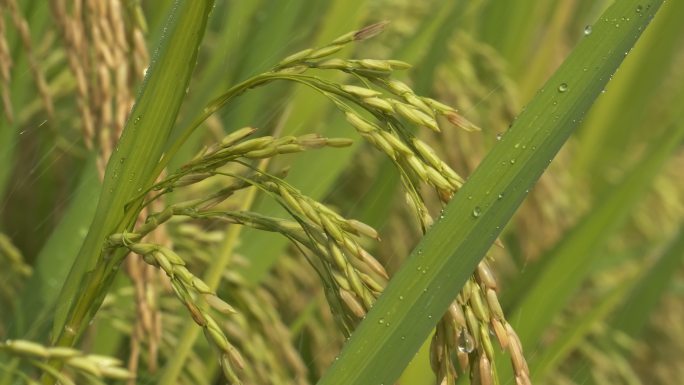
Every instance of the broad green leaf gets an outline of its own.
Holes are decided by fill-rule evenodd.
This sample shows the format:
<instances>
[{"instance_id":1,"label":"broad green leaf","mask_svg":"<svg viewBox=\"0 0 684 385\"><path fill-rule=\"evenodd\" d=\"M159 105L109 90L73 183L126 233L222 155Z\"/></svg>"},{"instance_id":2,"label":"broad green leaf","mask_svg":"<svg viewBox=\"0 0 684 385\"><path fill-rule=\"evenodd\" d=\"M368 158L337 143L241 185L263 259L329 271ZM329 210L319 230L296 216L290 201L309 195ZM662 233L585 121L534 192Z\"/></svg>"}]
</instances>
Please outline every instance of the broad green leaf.
<instances>
[{"instance_id":1,"label":"broad green leaf","mask_svg":"<svg viewBox=\"0 0 684 385\"><path fill-rule=\"evenodd\" d=\"M482 162L444 211L442 218L434 224L399 271L345 346L340 356L320 381L318 385L347 384L389 384L394 382L433 328L530 189L584 116L609 79L662 3L658 0L648 1L626 0L613 4L594 26L592 34L582 40ZM616 28L610 21L614 18L630 20Z\"/></svg>"},{"instance_id":2,"label":"broad green leaf","mask_svg":"<svg viewBox=\"0 0 684 385\"><path fill-rule=\"evenodd\" d=\"M98 307L117 272L123 253L103 259L102 251L103 243L107 236L127 229L134 223L137 213L135 209L126 211L128 205L153 183L159 172L156 168L183 99L192 72L196 63L196 56L213 2L209 0L197 1L176 1L157 52L153 55L148 73L120 139L108 163L102 190L94 219L84 243L60 293L53 329L53 339L60 345L71 345L82 332Z\"/></svg>"}]
</instances>

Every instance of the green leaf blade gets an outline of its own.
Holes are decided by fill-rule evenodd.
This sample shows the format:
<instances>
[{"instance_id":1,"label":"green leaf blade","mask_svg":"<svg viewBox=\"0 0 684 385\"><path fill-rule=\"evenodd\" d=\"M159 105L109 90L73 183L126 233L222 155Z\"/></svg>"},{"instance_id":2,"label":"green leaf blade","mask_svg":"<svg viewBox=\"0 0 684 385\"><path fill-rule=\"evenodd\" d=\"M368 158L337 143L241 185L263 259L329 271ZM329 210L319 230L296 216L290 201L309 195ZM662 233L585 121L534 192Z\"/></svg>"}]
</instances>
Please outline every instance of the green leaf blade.
<instances>
[{"instance_id":1,"label":"green leaf blade","mask_svg":"<svg viewBox=\"0 0 684 385\"><path fill-rule=\"evenodd\" d=\"M631 1L619 2L610 7L594 27L594 32L582 41L485 159L447 207L442 218L434 225L416 248L348 342L339 358L320 381L318 385L347 384L389 384L396 380L409 360L418 349L519 205L551 160L579 123L641 33L662 3L654 0L649 2ZM613 19L629 18L630 22L616 28L609 22Z\"/></svg>"}]
</instances>

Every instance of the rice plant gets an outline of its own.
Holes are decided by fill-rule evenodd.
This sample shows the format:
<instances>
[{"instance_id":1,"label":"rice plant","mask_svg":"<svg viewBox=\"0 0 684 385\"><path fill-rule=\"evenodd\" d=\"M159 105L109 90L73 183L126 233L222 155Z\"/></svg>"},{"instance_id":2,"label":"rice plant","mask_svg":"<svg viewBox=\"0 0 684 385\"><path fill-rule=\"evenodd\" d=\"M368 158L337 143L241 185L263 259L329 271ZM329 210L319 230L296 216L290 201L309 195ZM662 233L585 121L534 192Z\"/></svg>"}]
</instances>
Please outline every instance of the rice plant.
<instances>
[{"instance_id":1,"label":"rice plant","mask_svg":"<svg viewBox=\"0 0 684 385\"><path fill-rule=\"evenodd\" d=\"M682 375L681 290L682 220L682 110L681 3L650 0L533 2L360 0L216 2L212 1L0 1L0 208L0 385L108 383L145 384L481 384L668 383Z\"/></svg>"}]
</instances>

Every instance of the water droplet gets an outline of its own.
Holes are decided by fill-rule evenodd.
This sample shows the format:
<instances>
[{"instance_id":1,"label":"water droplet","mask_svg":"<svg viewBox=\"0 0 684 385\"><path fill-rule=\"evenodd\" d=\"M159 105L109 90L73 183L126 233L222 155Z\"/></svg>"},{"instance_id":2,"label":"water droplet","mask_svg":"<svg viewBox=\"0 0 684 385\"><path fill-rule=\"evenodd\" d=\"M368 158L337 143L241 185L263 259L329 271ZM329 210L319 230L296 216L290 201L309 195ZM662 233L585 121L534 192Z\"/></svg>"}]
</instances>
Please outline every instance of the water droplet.
<instances>
[{"instance_id":1,"label":"water droplet","mask_svg":"<svg viewBox=\"0 0 684 385\"><path fill-rule=\"evenodd\" d=\"M474 209L473 207L472 216L475 218L479 217L481 214L481 208L478 206L477 205Z\"/></svg>"},{"instance_id":2,"label":"water droplet","mask_svg":"<svg viewBox=\"0 0 684 385\"><path fill-rule=\"evenodd\" d=\"M399 296L399 300L403 300L404 298L403 294L402 296Z\"/></svg>"},{"instance_id":3,"label":"water droplet","mask_svg":"<svg viewBox=\"0 0 684 385\"><path fill-rule=\"evenodd\" d=\"M586 37L592 33L592 26L590 25L586 25L583 31L583 32Z\"/></svg>"},{"instance_id":4,"label":"water droplet","mask_svg":"<svg viewBox=\"0 0 684 385\"><path fill-rule=\"evenodd\" d=\"M401 340L405 340L407 338L405 336L401 336Z\"/></svg>"},{"instance_id":5,"label":"water droplet","mask_svg":"<svg viewBox=\"0 0 684 385\"><path fill-rule=\"evenodd\" d=\"M421 272L422 274L426 274L427 273L427 269L422 269Z\"/></svg>"},{"instance_id":6,"label":"water droplet","mask_svg":"<svg viewBox=\"0 0 684 385\"><path fill-rule=\"evenodd\" d=\"M458 343L458 351L465 353L471 353L474 349L475 345L472 337L466 329L462 329L462 330L459 336Z\"/></svg>"},{"instance_id":7,"label":"water droplet","mask_svg":"<svg viewBox=\"0 0 684 385\"><path fill-rule=\"evenodd\" d=\"M467 200L468 198L468 200L472 200L473 198L471 194L470 196L468 196Z\"/></svg>"},{"instance_id":8,"label":"water droplet","mask_svg":"<svg viewBox=\"0 0 684 385\"><path fill-rule=\"evenodd\" d=\"M510 162L511 165L515 164L516 160L515 159L511 159Z\"/></svg>"},{"instance_id":9,"label":"water droplet","mask_svg":"<svg viewBox=\"0 0 684 385\"><path fill-rule=\"evenodd\" d=\"M386 323L385 322L384 318L382 318L377 322L382 325L382 324Z\"/></svg>"},{"instance_id":10,"label":"water droplet","mask_svg":"<svg viewBox=\"0 0 684 385\"><path fill-rule=\"evenodd\" d=\"M501 193L499 194L498 195L498 199L502 199L504 196L504 195L505 194Z\"/></svg>"},{"instance_id":11,"label":"water droplet","mask_svg":"<svg viewBox=\"0 0 684 385\"><path fill-rule=\"evenodd\" d=\"M558 92L563 93L567 91L568 89L569 88L567 83L561 83L558 87Z\"/></svg>"},{"instance_id":12,"label":"water droplet","mask_svg":"<svg viewBox=\"0 0 684 385\"><path fill-rule=\"evenodd\" d=\"M134 124L136 124L137 125L140 121L142 117L142 115L138 115L134 120Z\"/></svg>"},{"instance_id":13,"label":"water droplet","mask_svg":"<svg viewBox=\"0 0 684 385\"><path fill-rule=\"evenodd\" d=\"M432 315L428 315L428 319L432 319Z\"/></svg>"},{"instance_id":14,"label":"water droplet","mask_svg":"<svg viewBox=\"0 0 684 385\"><path fill-rule=\"evenodd\" d=\"M516 147L516 149L520 147L520 143L516 143L514 146L515 149Z\"/></svg>"},{"instance_id":15,"label":"water droplet","mask_svg":"<svg viewBox=\"0 0 684 385\"><path fill-rule=\"evenodd\" d=\"M636 12L639 13L641 13L643 9L644 8L640 5L639 4L636 8Z\"/></svg>"},{"instance_id":16,"label":"water droplet","mask_svg":"<svg viewBox=\"0 0 684 385\"><path fill-rule=\"evenodd\" d=\"M496 136L496 140L499 141L502 139L503 135L503 133L497 133Z\"/></svg>"}]
</instances>

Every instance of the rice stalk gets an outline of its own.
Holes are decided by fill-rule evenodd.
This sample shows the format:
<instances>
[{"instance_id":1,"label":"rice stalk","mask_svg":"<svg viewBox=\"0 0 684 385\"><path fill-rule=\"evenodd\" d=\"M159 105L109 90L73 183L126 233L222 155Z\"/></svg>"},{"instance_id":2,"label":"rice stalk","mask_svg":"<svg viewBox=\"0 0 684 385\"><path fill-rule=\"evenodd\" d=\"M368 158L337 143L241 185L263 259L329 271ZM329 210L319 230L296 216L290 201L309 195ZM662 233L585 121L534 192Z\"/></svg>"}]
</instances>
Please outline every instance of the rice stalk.
<instances>
[{"instance_id":1,"label":"rice stalk","mask_svg":"<svg viewBox=\"0 0 684 385\"><path fill-rule=\"evenodd\" d=\"M54 120L54 107L52 97L43 73L33 52L33 44L30 30L28 24L15 0L3 0L2 5L7 9L15 29L18 31L22 43L22 47L26 53L29 68L47 115L50 120Z\"/></svg>"},{"instance_id":2,"label":"rice stalk","mask_svg":"<svg viewBox=\"0 0 684 385\"><path fill-rule=\"evenodd\" d=\"M10 125L14 120L14 113L10 94L11 74L11 70L13 63L12 57L9 48L6 37L6 32L5 19L4 15L0 14L0 81L2 91L0 97L2 99L2 103L4 115Z\"/></svg>"},{"instance_id":3,"label":"rice stalk","mask_svg":"<svg viewBox=\"0 0 684 385\"><path fill-rule=\"evenodd\" d=\"M77 101L83 133L84 142L87 148L93 148L95 141L95 119L89 105L90 95L90 87L88 83L88 75L91 71L89 65L86 43L84 38L86 35L83 23L82 2L75 2L70 16L67 10L64 0L51 0L50 5L54 19L62 32L62 36L65 42L68 63L71 70L76 81Z\"/></svg>"}]
</instances>

